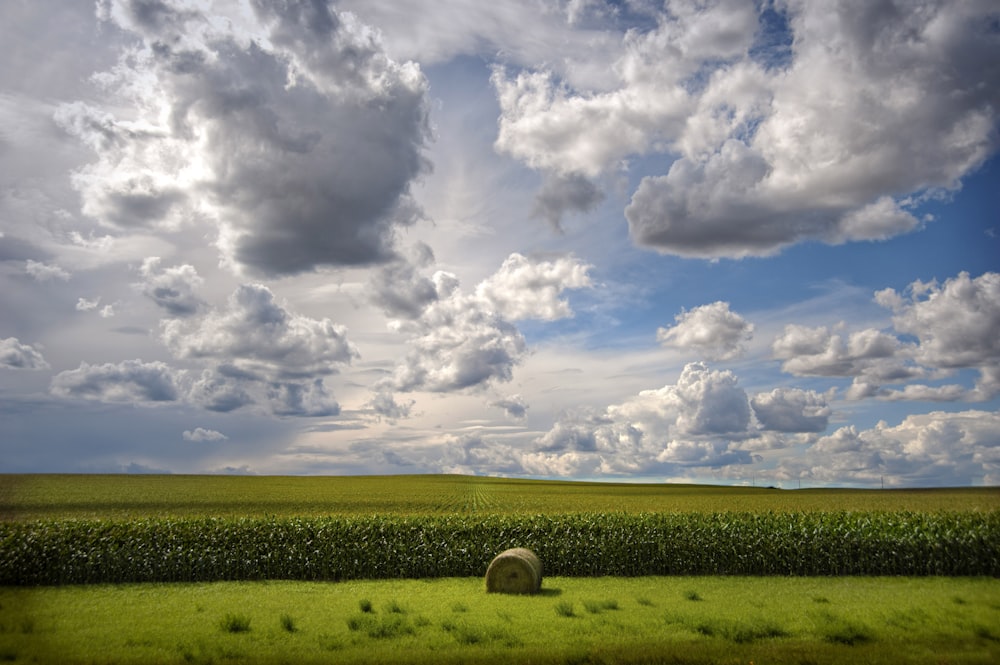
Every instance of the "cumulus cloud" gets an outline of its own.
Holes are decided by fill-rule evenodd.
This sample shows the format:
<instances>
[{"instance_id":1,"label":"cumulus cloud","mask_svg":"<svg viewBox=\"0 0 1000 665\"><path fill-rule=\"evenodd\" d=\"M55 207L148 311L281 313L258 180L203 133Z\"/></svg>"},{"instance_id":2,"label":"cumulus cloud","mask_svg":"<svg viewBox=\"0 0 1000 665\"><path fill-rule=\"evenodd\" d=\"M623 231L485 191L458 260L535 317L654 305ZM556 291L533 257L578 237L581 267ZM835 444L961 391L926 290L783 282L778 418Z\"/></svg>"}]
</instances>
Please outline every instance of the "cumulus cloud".
<instances>
[{"instance_id":1,"label":"cumulus cloud","mask_svg":"<svg viewBox=\"0 0 1000 665\"><path fill-rule=\"evenodd\" d=\"M144 362L137 359L120 362L94 365L84 362L77 369L60 372L52 380L50 390L55 396L97 400L107 402L133 402L142 403L173 402L180 398L179 382L181 374L162 362Z\"/></svg>"},{"instance_id":2,"label":"cumulus cloud","mask_svg":"<svg viewBox=\"0 0 1000 665\"><path fill-rule=\"evenodd\" d=\"M197 427L193 430L187 430L183 431L182 436L185 441L198 442L211 442L226 441L229 437L222 433L215 430Z\"/></svg>"},{"instance_id":3,"label":"cumulus cloud","mask_svg":"<svg viewBox=\"0 0 1000 665\"><path fill-rule=\"evenodd\" d=\"M827 429L832 411L823 396L813 391L797 389L776 388L769 392L756 394L750 401L753 412L764 429L779 432L821 432Z\"/></svg>"},{"instance_id":4,"label":"cumulus cloud","mask_svg":"<svg viewBox=\"0 0 1000 665\"><path fill-rule=\"evenodd\" d=\"M41 352L31 345L21 343L17 337L0 339L0 368L7 369L32 370L42 370L49 369L49 365L45 360Z\"/></svg>"},{"instance_id":5,"label":"cumulus cloud","mask_svg":"<svg viewBox=\"0 0 1000 665\"><path fill-rule=\"evenodd\" d=\"M258 284L243 284L234 291L224 308L207 310L204 314L162 320L161 339L174 356L184 361L210 364L189 387L187 396L192 402L212 411L227 412L254 404L266 404L274 415L314 417L338 415L341 407L329 392L323 380L358 356L357 350L347 338L347 329L324 318L319 320L291 313L276 301L270 289ZM193 271L181 270L172 274L171 280L194 277ZM171 298L165 301L176 308L183 299Z\"/></svg>"},{"instance_id":6,"label":"cumulus cloud","mask_svg":"<svg viewBox=\"0 0 1000 665\"><path fill-rule=\"evenodd\" d=\"M235 290L224 309L212 311L194 319L172 319L161 322L161 333L164 343L178 358L214 360L233 367L251 377L277 381L329 375L358 355L357 350L347 339L345 328L326 319L318 320L290 313L275 301L273 293L267 287L257 284L243 284Z\"/></svg>"},{"instance_id":7,"label":"cumulus cloud","mask_svg":"<svg viewBox=\"0 0 1000 665\"><path fill-rule=\"evenodd\" d=\"M997 63L996 8L985 2L958 3L930 0L898 6L894 3L870 4L861 9L846 1L820 3L795 1L758 9L775 15L765 22L753 4L727 1L669 5L658 15L655 28L626 32L613 67L618 83L606 89L575 88L548 69L513 73L497 67L492 78L502 110L496 148L543 172L597 177L627 167L630 157L661 153L676 158L664 174L644 176L625 211L634 242L665 253L704 258L766 256L804 240L832 243L883 239L915 229L921 222L910 211L914 194L953 188L995 151L1000 68ZM777 40L765 23L787 26L787 41Z\"/></svg>"},{"instance_id":8,"label":"cumulus cloud","mask_svg":"<svg viewBox=\"0 0 1000 665\"><path fill-rule=\"evenodd\" d=\"M893 326L898 333L915 336L918 341L916 359L925 365L944 368L977 368L987 364L993 366L1000 364L1000 285L1000 273L987 273L972 279L967 272L962 272L957 277L946 280L944 284L913 282L904 295L888 289L876 293L877 302L893 309Z\"/></svg>"},{"instance_id":9,"label":"cumulus cloud","mask_svg":"<svg viewBox=\"0 0 1000 665\"><path fill-rule=\"evenodd\" d=\"M522 420L526 417L529 406L520 394L513 394L489 402L489 406L503 409L507 417L517 420Z\"/></svg>"},{"instance_id":10,"label":"cumulus cloud","mask_svg":"<svg viewBox=\"0 0 1000 665\"><path fill-rule=\"evenodd\" d=\"M799 376L849 377L854 381L846 395L853 400L872 397L894 401L910 400L931 401L987 401L1000 393L1000 343L995 332L1000 326L1000 274L988 272L974 279L964 272L942 283L915 281L901 294L890 288L878 291L874 300L894 313L892 331L865 329L844 336L824 327L806 327L790 323L772 344L772 356L782 361L782 371ZM977 369L980 375L973 389L958 384L934 385L911 383L918 380L942 379L961 369ZM885 384L910 384L898 389L886 388Z\"/></svg>"},{"instance_id":11,"label":"cumulus cloud","mask_svg":"<svg viewBox=\"0 0 1000 665\"><path fill-rule=\"evenodd\" d=\"M729 303L718 301L717 302L697 307L689 311L683 311L675 317L676 325L669 328L659 328L657 332L657 340L665 346L702 354L708 360L722 360L735 358L745 352L745 345L752 337L754 326L738 314L729 310Z\"/></svg>"},{"instance_id":12,"label":"cumulus cloud","mask_svg":"<svg viewBox=\"0 0 1000 665\"><path fill-rule=\"evenodd\" d=\"M711 370L703 363L689 363L683 370L676 384L642 392L620 404L609 406L602 412L585 410L564 414L549 431L537 439L535 452L525 456L525 467L557 475L587 474L671 473L689 467L716 467L733 464L749 464L754 460L752 451L787 446L782 435L820 432L825 429L831 412L823 397L811 391L780 389L749 398L731 371Z\"/></svg>"},{"instance_id":13,"label":"cumulus cloud","mask_svg":"<svg viewBox=\"0 0 1000 665\"><path fill-rule=\"evenodd\" d=\"M139 271L144 281L138 285L143 294L164 310L171 316L179 317L193 315L204 304L195 293L203 281L193 266L186 264L161 269L161 259L157 257L148 257L143 262Z\"/></svg>"},{"instance_id":14,"label":"cumulus cloud","mask_svg":"<svg viewBox=\"0 0 1000 665\"><path fill-rule=\"evenodd\" d=\"M420 214L409 193L410 183L428 168L422 151L429 134L426 104L427 83L415 63L397 63L386 57L375 32L324 4L300 0L283 3L252 2L252 12L177 0L152 3L139 0L101 0L98 15L142 40L99 80L133 106L127 120L83 102L63 106L56 115L58 124L96 151L99 159L77 171L73 181L83 200L83 212L106 225L125 230L146 227L175 227L207 219L218 225L220 251L233 266L266 275L296 274L325 266L364 265L392 259L395 229L411 224Z\"/></svg>"},{"instance_id":15,"label":"cumulus cloud","mask_svg":"<svg viewBox=\"0 0 1000 665\"><path fill-rule=\"evenodd\" d=\"M455 275L438 270L431 279L436 294L417 319L393 321L392 328L409 336L410 351L391 376L376 386L378 390L447 392L484 386L490 383L511 381L514 367L527 351L526 341L512 321L529 318L553 320L573 315L568 303L560 297L564 290L590 286L588 267L571 257L562 257L552 261L533 260L516 253L509 256L497 272L479 284L472 294L464 294Z\"/></svg>"},{"instance_id":16,"label":"cumulus cloud","mask_svg":"<svg viewBox=\"0 0 1000 665\"><path fill-rule=\"evenodd\" d=\"M917 486L928 484L962 486L986 484L994 485L1000 482L1000 458L997 454L1000 444L1000 413L970 410L956 413L936 412L909 415L896 427L880 421L873 429L859 431L855 426L843 427L828 436L822 437L806 451L805 457L786 460L779 468L782 478L812 479L827 482L859 482L873 484L884 481L886 485Z\"/></svg>"},{"instance_id":17,"label":"cumulus cloud","mask_svg":"<svg viewBox=\"0 0 1000 665\"><path fill-rule=\"evenodd\" d=\"M378 417L383 418L391 422L392 421L409 417L414 404L414 400L408 400L402 403L396 400L395 396L389 391L379 391L373 396L368 405Z\"/></svg>"},{"instance_id":18,"label":"cumulus cloud","mask_svg":"<svg viewBox=\"0 0 1000 665\"><path fill-rule=\"evenodd\" d=\"M490 306L495 311L508 320L535 319L550 321L573 316L568 301L559 298L562 292L568 289L590 288L592 284L588 274L591 266L581 263L573 257L561 257L551 261L533 260L515 252L505 260L498 271L477 286L475 295Z\"/></svg>"}]
</instances>

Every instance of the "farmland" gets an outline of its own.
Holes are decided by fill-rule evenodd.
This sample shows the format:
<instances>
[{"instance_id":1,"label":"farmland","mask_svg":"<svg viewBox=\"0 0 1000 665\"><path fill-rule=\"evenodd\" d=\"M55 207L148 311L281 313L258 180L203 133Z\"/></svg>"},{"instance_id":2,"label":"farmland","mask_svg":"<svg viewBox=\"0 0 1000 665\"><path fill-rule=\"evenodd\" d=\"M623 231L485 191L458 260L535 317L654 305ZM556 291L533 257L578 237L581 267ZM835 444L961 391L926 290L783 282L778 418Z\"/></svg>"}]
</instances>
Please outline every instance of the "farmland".
<instances>
[{"instance_id":1,"label":"farmland","mask_svg":"<svg viewBox=\"0 0 1000 665\"><path fill-rule=\"evenodd\" d=\"M965 488L922 490L855 490L833 489L780 490L763 488L695 485L563 482L443 475L393 476L279 477L148 475L0 475L0 520L61 519L126 519L156 517L293 517L371 515L488 515L594 513L663 513L883 511L1000 511L1000 488Z\"/></svg>"},{"instance_id":2,"label":"farmland","mask_svg":"<svg viewBox=\"0 0 1000 665\"><path fill-rule=\"evenodd\" d=\"M995 488L924 490L776 490L768 488L572 483L451 476L332 477L52 476L0 476L0 659L18 662L289 662L578 662L996 662L1000 648L1000 492ZM543 593L530 599L483 594L482 576L492 555L511 546L529 546L544 564Z\"/></svg>"}]
</instances>

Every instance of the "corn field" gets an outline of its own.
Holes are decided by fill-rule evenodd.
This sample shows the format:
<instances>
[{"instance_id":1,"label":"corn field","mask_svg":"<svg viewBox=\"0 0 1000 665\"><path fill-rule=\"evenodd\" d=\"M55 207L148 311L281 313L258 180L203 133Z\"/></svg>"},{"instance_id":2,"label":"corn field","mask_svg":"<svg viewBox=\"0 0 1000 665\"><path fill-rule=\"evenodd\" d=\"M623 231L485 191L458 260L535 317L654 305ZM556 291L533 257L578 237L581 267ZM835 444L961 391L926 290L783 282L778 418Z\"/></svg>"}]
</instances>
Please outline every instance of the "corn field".
<instances>
[{"instance_id":1,"label":"corn field","mask_svg":"<svg viewBox=\"0 0 1000 665\"><path fill-rule=\"evenodd\" d=\"M481 576L494 555L510 547L529 547L542 559L545 575L565 576L720 575L911 575L1000 576L1000 511L982 512L681 513L446 516L399 516L276 518L147 518L122 521L94 520L48 520L0 523L0 585L55 585L59 584L239 580L328 580Z\"/></svg>"}]
</instances>

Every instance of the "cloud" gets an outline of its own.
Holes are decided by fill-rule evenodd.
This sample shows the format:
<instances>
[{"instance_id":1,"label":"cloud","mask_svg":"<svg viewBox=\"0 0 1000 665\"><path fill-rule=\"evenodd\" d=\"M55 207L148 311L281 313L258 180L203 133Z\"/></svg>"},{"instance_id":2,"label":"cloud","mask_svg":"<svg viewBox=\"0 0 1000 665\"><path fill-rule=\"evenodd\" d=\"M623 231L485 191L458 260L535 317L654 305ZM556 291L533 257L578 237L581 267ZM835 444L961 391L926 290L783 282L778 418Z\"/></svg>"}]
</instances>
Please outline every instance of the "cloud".
<instances>
[{"instance_id":1,"label":"cloud","mask_svg":"<svg viewBox=\"0 0 1000 665\"><path fill-rule=\"evenodd\" d=\"M254 387L254 380L246 374L224 364L216 368L204 370L199 378L194 382L189 390L188 397L192 402L208 410L218 412L229 412L254 403L256 399L249 393Z\"/></svg>"},{"instance_id":2,"label":"cloud","mask_svg":"<svg viewBox=\"0 0 1000 665\"><path fill-rule=\"evenodd\" d=\"M555 229L561 229L561 219L568 213L585 213L594 209L603 199L604 195L593 182L579 174L554 175L550 174L545 179L542 187L536 195L533 215L545 218Z\"/></svg>"},{"instance_id":3,"label":"cloud","mask_svg":"<svg viewBox=\"0 0 1000 665\"><path fill-rule=\"evenodd\" d=\"M832 412L824 397L812 391L782 388L748 397L731 371L713 370L699 362L686 364L676 383L654 390L645 390L619 404L608 406L602 411L583 409L563 414L550 430L535 441L535 450L522 456L523 465L529 472L554 475L618 475L685 474L692 468L712 469L724 466L749 464L756 460L756 452L805 443L827 427Z\"/></svg>"},{"instance_id":4,"label":"cloud","mask_svg":"<svg viewBox=\"0 0 1000 665\"><path fill-rule=\"evenodd\" d=\"M876 398L893 401L913 400L928 401L987 401L1000 393L1000 343L995 332L1000 326L1000 274L988 272L974 279L964 272L942 284L915 281L901 294L890 288L875 292L875 302L893 311L893 328L889 333L869 328L853 332L845 337L825 327L807 327L789 323L772 344L772 357L783 360L782 371L798 376L851 377L854 381L846 396L851 399ZM900 384L922 379L939 379L966 368L978 369L980 376L971 390L958 384L939 385L909 384L900 389L885 388L883 384Z\"/></svg>"},{"instance_id":5,"label":"cloud","mask_svg":"<svg viewBox=\"0 0 1000 665\"><path fill-rule=\"evenodd\" d=\"M658 16L655 29L627 31L612 63L617 82L606 89L575 88L548 69L511 73L498 67L492 77L501 110L496 148L543 172L597 177L628 168L631 157L666 153L674 160L665 173L643 176L625 211L634 243L664 253L703 258L768 256L792 244L816 239L828 243L884 239L913 230L922 223L910 211L920 197L940 189L951 189L995 152L1000 67L996 66L996 12L989 4L927 0L901 8L887 2L858 9L846 1L816 3L796 0L775 8L769 21L782 29L765 31L754 5L735 1L672 5ZM788 39L774 41L777 32L787 32ZM607 50L592 56L608 59Z\"/></svg>"},{"instance_id":6,"label":"cloud","mask_svg":"<svg viewBox=\"0 0 1000 665\"><path fill-rule=\"evenodd\" d=\"M769 392L756 394L751 398L750 403L754 413L763 428L770 431L791 433L812 432L821 432L827 429L832 411L823 396L815 392L798 389L776 388Z\"/></svg>"},{"instance_id":7,"label":"cloud","mask_svg":"<svg viewBox=\"0 0 1000 665\"><path fill-rule=\"evenodd\" d=\"M401 258L373 272L369 281L369 285L371 301L388 315L394 317L417 318L428 304L436 300L438 296L435 285L430 279L419 274L418 270L432 264L434 259L432 250L426 244L420 243L415 249L412 260Z\"/></svg>"},{"instance_id":8,"label":"cloud","mask_svg":"<svg viewBox=\"0 0 1000 665\"><path fill-rule=\"evenodd\" d=\"M312 381L284 382L272 382L267 389L267 395L273 413L280 416L325 417L339 415L341 410L339 404L327 391L322 379L316 379Z\"/></svg>"},{"instance_id":9,"label":"cloud","mask_svg":"<svg viewBox=\"0 0 1000 665\"><path fill-rule=\"evenodd\" d=\"M573 468L571 475L587 469L611 474L658 473L680 466L718 466L735 463L751 463L750 454L731 445L732 441L750 435L751 412L746 393L737 386L737 379L731 372L712 370L702 363L689 363L683 370L676 384L642 392L620 404L607 407L603 413L585 411L565 414L550 430L536 441L538 455L532 458L532 464L546 466L553 472L561 468Z\"/></svg>"},{"instance_id":10,"label":"cloud","mask_svg":"<svg viewBox=\"0 0 1000 665\"><path fill-rule=\"evenodd\" d=\"M233 266L271 277L306 272L327 266L366 265L392 259L396 229L411 224L420 214L409 193L410 183L429 168L422 154L429 135L425 79L415 63L398 64L386 57L376 34L349 16L339 14L320 2L253 3L253 11L218 15L198 3L103 0L98 7L100 17L140 37L142 43L124 54L116 68L97 78L132 106L128 121L81 102L62 106L56 116L57 123L97 152L98 160L78 170L73 180L83 199L83 213L122 231L144 227L175 228L209 219L218 226L220 251Z\"/></svg>"},{"instance_id":11,"label":"cloud","mask_svg":"<svg viewBox=\"0 0 1000 665\"><path fill-rule=\"evenodd\" d=\"M368 405L379 417L384 418L389 421L393 421L409 417L414 404L414 400L409 400L403 403L399 403L391 392L385 391L380 391L374 395Z\"/></svg>"},{"instance_id":12,"label":"cloud","mask_svg":"<svg viewBox=\"0 0 1000 665\"><path fill-rule=\"evenodd\" d=\"M512 321L529 318L553 320L573 315L568 303L560 298L563 290L589 287L588 267L571 257L562 257L552 261L533 260L516 253L509 256L498 271L480 283L472 294L462 293L456 276L439 270L431 279L436 295L416 319L393 321L392 328L409 336L410 351L392 375L378 384L376 390L448 392L484 386L489 383L511 381L514 367L527 351L526 341Z\"/></svg>"},{"instance_id":13,"label":"cloud","mask_svg":"<svg viewBox=\"0 0 1000 665\"><path fill-rule=\"evenodd\" d=\"M145 362L138 360L93 365L83 362L78 369L60 372L53 378L50 389L53 394L60 397L80 398L111 402L129 402L144 403L173 402L180 398L179 384L180 374L162 362Z\"/></svg>"},{"instance_id":14,"label":"cloud","mask_svg":"<svg viewBox=\"0 0 1000 665\"><path fill-rule=\"evenodd\" d=\"M59 266L36 261L28 259L25 264L25 272L34 279L42 282L54 280L66 281L70 278L71 274Z\"/></svg>"},{"instance_id":15,"label":"cloud","mask_svg":"<svg viewBox=\"0 0 1000 665\"><path fill-rule=\"evenodd\" d=\"M49 369L49 365L45 360L41 352L30 345L21 343L16 337L0 339L0 368L4 369L27 370L42 370Z\"/></svg>"},{"instance_id":16,"label":"cloud","mask_svg":"<svg viewBox=\"0 0 1000 665\"><path fill-rule=\"evenodd\" d=\"M204 304L194 293L204 282L193 266L187 264L161 269L161 259L157 257L147 257L140 266L140 274L144 280L138 286L142 293L167 312L170 316L181 317L195 314Z\"/></svg>"},{"instance_id":17,"label":"cloud","mask_svg":"<svg viewBox=\"0 0 1000 665\"><path fill-rule=\"evenodd\" d=\"M996 454L1000 446L1000 412L970 410L956 413L936 412L908 415L897 427L881 422L872 429L859 431L853 426L843 427L828 436L822 437L808 450L803 458L792 458L782 462L779 468L782 477L820 480L826 482L860 482L872 484L884 480L886 485L903 486L941 485L945 486L994 485L1000 482L1000 457Z\"/></svg>"},{"instance_id":18,"label":"cloud","mask_svg":"<svg viewBox=\"0 0 1000 665\"><path fill-rule=\"evenodd\" d=\"M526 417L529 406L520 394L514 394L488 402L489 406L503 409L507 417L517 420L522 420Z\"/></svg>"},{"instance_id":19,"label":"cloud","mask_svg":"<svg viewBox=\"0 0 1000 665\"><path fill-rule=\"evenodd\" d=\"M533 260L514 252L503 263L498 271L477 286L475 295L507 320L536 319L550 321L573 316L568 302L559 298L564 290L587 288L592 286L588 272L592 267L582 263L573 257L560 257L553 261Z\"/></svg>"},{"instance_id":20,"label":"cloud","mask_svg":"<svg viewBox=\"0 0 1000 665\"><path fill-rule=\"evenodd\" d=\"M917 281L911 284L903 296L890 288L876 293L877 302L893 309L893 326L898 333L914 336L918 341L915 358L924 365L943 368L966 368L1000 364L1000 290L1000 273L988 272L972 280L967 272L961 272L958 276L945 281L943 285Z\"/></svg>"},{"instance_id":21,"label":"cloud","mask_svg":"<svg viewBox=\"0 0 1000 665\"><path fill-rule=\"evenodd\" d=\"M903 358L898 357L904 345L896 336L873 329L867 329L850 333L847 339L824 326L808 327L789 323L771 345L773 357L784 361L782 365L782 371L798 376L861 377L874 381L903 380L922 375L919 369L905 367Z\"/></svg>"},{"instance_id":22,"label":"cloud","mask_svg":"<svg viewBox=\"0 0 1000 665\"><path fill-rule=\"evenodd\" d=\"M235 368L249 376L276 382L329 375L358 355L357 350L347 339L345 328L326 319L318 320L290 313L276 302L270 289L260 284L242 284L231 294L225 309L212 311L194 319L169 319L161 323L161 339L175 356L182 359L212 360Z\"/></svg>"},{"instance_id":23,"label":"cloud","mask_svg":"<svg viewBox=\"0 0 1000 665\"><path fill-rule=\"evenodd\" d=\"M76 311L91 311L97 309L100 303L100 297L93 300L89 300L83 297L79 297L75 307Z\"/></svg>"},{"instance_id":24,"label":"cloud","mask_svg":"<svg viewBox=\"0 0 1000 665\"><path fill-rule=\"evenodd\" d=\"M215 430L197 427L193 430L185 430L182 434L184 441L201 442L211 442L226 441L229 437Z\"/></svg>"},{"instance_id":25,"label":"cloud","mask_svg":"<svg viewBox=\"0 0 1000 665\"><path fill-rule=\"evenodd\" d=\"M708 360L723 360L735 358L745 353L745 345L752 337L754 326L739 315L729 310L729 303L718 301L713 303L682 312L675 317L676 325L669 328L659 328L657 332L657 340L665 346L702 354Z\"/></svg>"}]
</instances>

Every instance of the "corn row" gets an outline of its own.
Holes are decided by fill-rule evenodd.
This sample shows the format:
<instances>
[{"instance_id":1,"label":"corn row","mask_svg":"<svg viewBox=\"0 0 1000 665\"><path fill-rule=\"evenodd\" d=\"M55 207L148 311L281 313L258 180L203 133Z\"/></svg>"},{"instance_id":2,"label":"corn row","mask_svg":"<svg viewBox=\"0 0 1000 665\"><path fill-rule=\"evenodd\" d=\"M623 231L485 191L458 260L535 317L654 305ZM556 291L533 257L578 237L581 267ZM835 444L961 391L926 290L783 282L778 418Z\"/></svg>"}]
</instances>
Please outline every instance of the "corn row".
<instances>
[{"instance_id":1,"label":"corn row","mask_svg":"<svg viewBox=\"0 0 1000 665\"><path fill-rule=\"evenodd\" d=\"M546 576L737 575L935 575L1000 577L1000 511L948 513L894 512L786 513L696 513L322 517L300 518L157 518L120 521L92 520L52 520L0 524L0 585L56 585L60 584L284 579L323 580L480 576L493 556L510 547L529 547L542 559Z\"/></svg>"}]
</instances>

